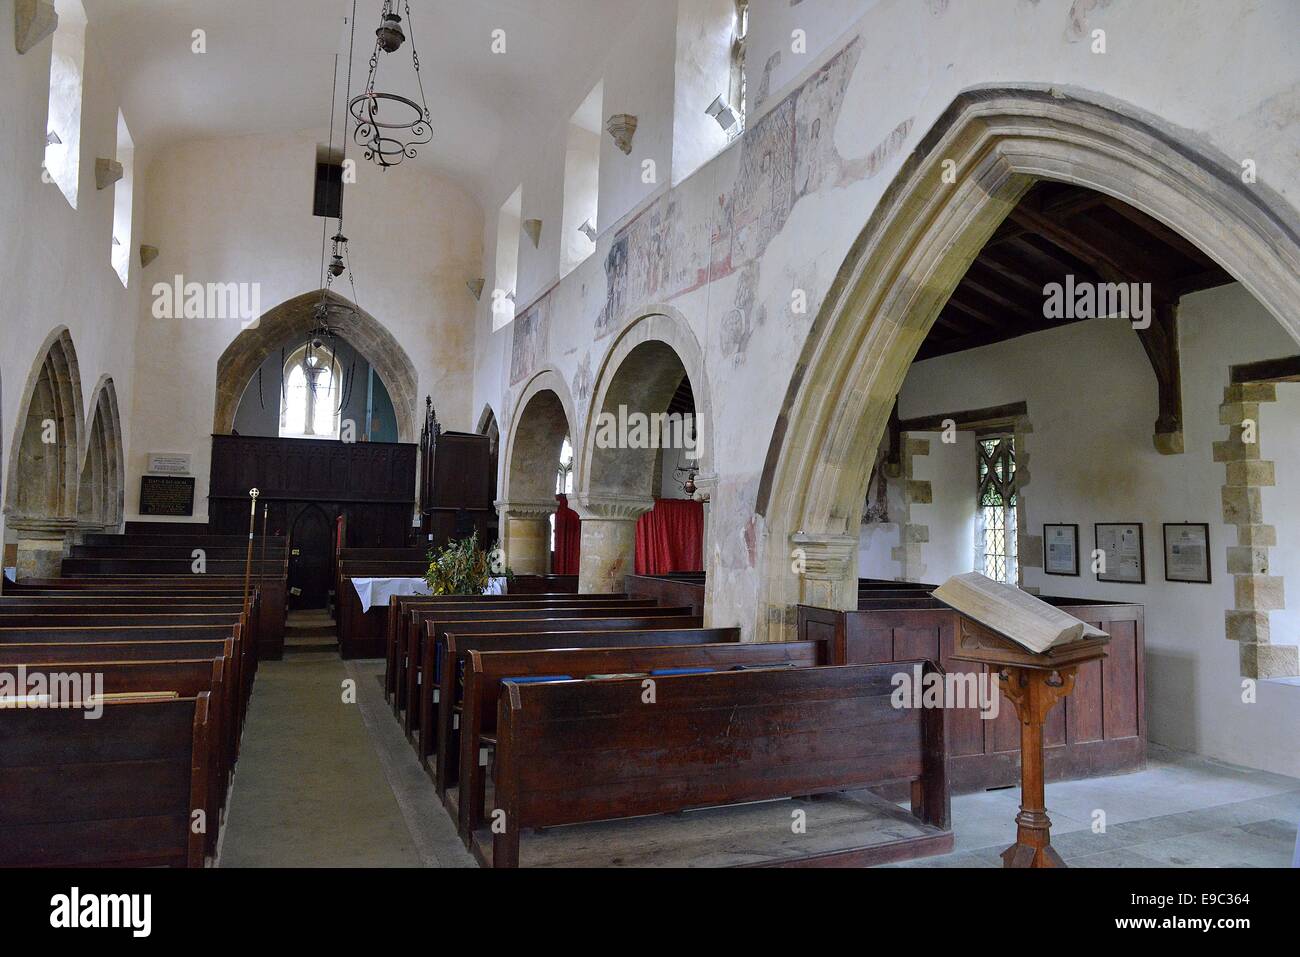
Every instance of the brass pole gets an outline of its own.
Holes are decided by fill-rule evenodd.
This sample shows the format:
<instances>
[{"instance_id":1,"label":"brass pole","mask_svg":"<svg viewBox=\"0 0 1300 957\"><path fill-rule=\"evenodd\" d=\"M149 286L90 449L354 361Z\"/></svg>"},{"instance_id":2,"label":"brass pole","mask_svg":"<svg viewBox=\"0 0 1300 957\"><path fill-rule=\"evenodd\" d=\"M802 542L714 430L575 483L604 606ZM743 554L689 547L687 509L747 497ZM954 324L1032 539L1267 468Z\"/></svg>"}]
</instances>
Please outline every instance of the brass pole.
<instances>
[{"instance_id":1,"label":"brass pole","mask_svg":"<svg viewBox=\"0 0 1300 957\"><path fill-rule=\"evenodd\" d=\"M246 628L249 616L251 565L253 550L256 516L256 501L260 493L257 488L252 488L249 493L250 499L250 517L248 543L246 555L246 563L243 600L243 614Z\"/></svg>"}]
</instances>

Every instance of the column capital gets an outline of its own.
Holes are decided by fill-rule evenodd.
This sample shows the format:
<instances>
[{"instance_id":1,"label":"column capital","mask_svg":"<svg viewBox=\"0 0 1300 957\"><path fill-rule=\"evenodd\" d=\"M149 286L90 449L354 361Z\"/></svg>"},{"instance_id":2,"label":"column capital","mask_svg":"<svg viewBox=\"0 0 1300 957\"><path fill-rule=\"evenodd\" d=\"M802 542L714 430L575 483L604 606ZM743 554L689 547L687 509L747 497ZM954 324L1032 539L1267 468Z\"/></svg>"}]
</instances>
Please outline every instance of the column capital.
<instances>
[{"instance_id":1,"label":"column capital","mask_svg":"<svg viewBox=\"0 0 1300 957\"><path fill-rule=\"evenodd\" d=\"M790 536L791 548L800 550L803 555L803 577L821 581L840 581L851 571L854 554L859 546L859 539L848 535L798 532Z\"/></svg>"},{"instance_id":2,"label":"column capital","mask_svg":"<svg viewBox=\"0 0 1300 957\"><path fill-rule=\"evenodd\" d=\"M719 482L719 475L715 472L697 472L694 478L696 489L694 500L706 503L710 501L712 493L716 490Z\"/></svg>"},{"instance_id":3,"label":"column capital","mask_svg":"<svg viewBox=\"0 0 1300 957\"><path fill-rule=\"evenodd\" d=\"M611 494L591 495L578 495L571 505L583 520L622 521L635 521L642 515L652 510L654 506L654 499L640 496Z\"/></svg>"},{"instance_id":4,"label":"column capital","mask_svg":"<svg viewBox=\"0 0 1300 957\"><path fill-rule=\"evenodd\" d=\"M6 518L6 527L23 537L41 539L62 540L67 532L77 529L79 524L76 518L60 517L52 518L11 515Z\"/></svg>"},{"instance_id":5,"label":"column capital","mask_svg":"<svg viewBox=\"0 0 1300 957\"><path fill-rule=\"evenodd\" d=\"M528 520L544 520L557 511L558 503L553 500L549 501L519 501L509 502L502 500L494 502L499 515L503 519Z\"/></svg>"}]
</instances>

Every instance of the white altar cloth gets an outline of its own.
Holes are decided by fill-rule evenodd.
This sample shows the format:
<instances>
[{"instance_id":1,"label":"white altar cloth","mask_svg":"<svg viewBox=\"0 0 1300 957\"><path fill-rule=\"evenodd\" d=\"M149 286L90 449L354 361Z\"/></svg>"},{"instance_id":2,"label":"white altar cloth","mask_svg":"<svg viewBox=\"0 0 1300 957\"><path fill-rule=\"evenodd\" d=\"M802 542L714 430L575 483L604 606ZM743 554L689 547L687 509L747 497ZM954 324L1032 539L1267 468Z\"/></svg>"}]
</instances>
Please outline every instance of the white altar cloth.
<instances>
[{"instance_id":1,"label":"white altar cloth","mask_svg":"<svg viewBox=\"0 0 1300 957\"><path fill-rule=\"evenodd\" d=\"M393 595L430 595L431 591L427 583L423 578L406 577L383 577L379 578L351 578L364 612L368 612L373 606L388 606ZM505 594L505 577L490 579L484 594Z\"/></svg>"}]
</instances>

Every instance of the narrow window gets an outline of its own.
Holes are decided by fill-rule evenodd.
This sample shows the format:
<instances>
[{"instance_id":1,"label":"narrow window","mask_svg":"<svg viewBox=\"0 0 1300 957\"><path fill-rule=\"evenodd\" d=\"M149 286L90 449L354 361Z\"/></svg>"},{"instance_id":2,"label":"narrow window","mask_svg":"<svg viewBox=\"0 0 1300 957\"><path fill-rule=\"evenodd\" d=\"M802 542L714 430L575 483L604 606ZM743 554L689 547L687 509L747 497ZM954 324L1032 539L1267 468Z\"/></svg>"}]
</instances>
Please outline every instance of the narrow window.
<instances>
[{"instance_id":1,"label":"narrow window","mask_svg":"<svg viewBox=\"0 0 1300 957\"><path fill-rule=\"evenodd\" d=\"M978 441L978 472L976 550L977 571L992 579L1014 585L1018 583L1018 569L1016 512L1015 453L1012 435L985 436Z\"/></svg>"},{"instance_id":2,"label":"narrow window","mask_svg":"<svg viewBox=\"0 0 1300 957\"><path fill-rule=\"evenodd\" d=\"M118 116L116 159L123 167L123 176L114 185L114 213L111 256L111 262L124 287L128 285L132 231L133 191L133 164L134 152L133 141L120 110Z\"/></svg>"},{"instance_id":3,"label":"narrow window","mask_svg":"<svg viewBox=\"0 0 1300 957\"><path fill-rule=\"evenodd\" d=\"M496 280L491 304L494 332L508 324L515 318L516 292L518 273L519 249L522 221L522 185L520 185L501 207L498 217L496 260Z\"/></svg>"},{"instance_id":4,"label":"narrow window","mask_svg":"<svg viewBox=\"0 0 1300 957\"><path fill-rule=\"evenodd\" d=\"M573 452L569 437L565 436L562 445L556 479L556 494L571 494L573 490ZM553 554L556 548L555 535L556 517L553 511L550 516L550 549Z\"/></svg>"},{"instance_id":5,"label":"narrow window","mask_svg":"<svg viewBox=\"0 0 1300 957\"><path fill-rule=\"evenodd\" d=\"M559 275L562 279L596 250L596 241L599 183L600 134L603 104L603 81L595 86L571 118L568 126L565 159L563 209Z\"/></svg>"},{"instance_id":6,"label":"narrow window","mask_svg":"<svg viewBox=\"0 0 1300 957\"><path fill-rule=\"evenodd\" d=\"M749 0L736 0L735 24L731 55L730 101L737 118L737 123L730 133L733 138L744 131L748 97L747 90L746 55L747 40L749 29Z\"/></svg>"},{"instance_id":7,"label":"narrow window","mask_svg":"<svg viewBox=\"0 0 1300 957\"><path fill-rule=\"evenodd\" d=\"M56 0L58 24L53 40L44 166L47 180L56 183L72 207L77 208L79 176L80 140L85 46L86 16L80 0Z\"/></svg>"}]
</instances>

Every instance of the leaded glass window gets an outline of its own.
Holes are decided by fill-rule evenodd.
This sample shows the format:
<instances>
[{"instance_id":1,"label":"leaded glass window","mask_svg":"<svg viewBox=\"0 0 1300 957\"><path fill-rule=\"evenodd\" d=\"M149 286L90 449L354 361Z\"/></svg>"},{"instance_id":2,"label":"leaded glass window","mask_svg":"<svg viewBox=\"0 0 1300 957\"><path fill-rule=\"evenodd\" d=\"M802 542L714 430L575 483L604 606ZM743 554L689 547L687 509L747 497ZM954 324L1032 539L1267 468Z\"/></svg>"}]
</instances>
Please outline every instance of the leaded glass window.
<instances>
[{"instance_id":1,"label":"leaded glass window","mask_svg":"<svg viewBox=\"0 0 1300 957\"><path fill-rule=\"evenodd\" d=\"M1013 438L1009 435L997 435L978 439L978 462L977 506L978 514L976 553L977 571L992 579L1018 585L1018 568L1016 514L1017 496L1015 476L1015 452Z\"/></svg>"}]
</instances>

